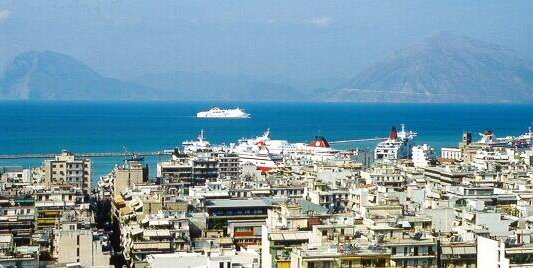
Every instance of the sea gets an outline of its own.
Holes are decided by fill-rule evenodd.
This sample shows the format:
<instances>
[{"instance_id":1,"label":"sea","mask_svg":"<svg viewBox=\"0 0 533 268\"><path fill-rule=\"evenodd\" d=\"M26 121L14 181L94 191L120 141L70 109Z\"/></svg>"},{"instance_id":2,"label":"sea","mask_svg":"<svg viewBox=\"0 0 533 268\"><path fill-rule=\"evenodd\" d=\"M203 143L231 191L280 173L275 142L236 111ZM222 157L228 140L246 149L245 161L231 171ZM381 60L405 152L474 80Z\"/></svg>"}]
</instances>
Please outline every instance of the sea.
<instances>
[{"instance_id":1,"label":"sea","mask_svg":"<svg viewBox=\"0 0 533 268\"><path fill-rule=\"evenodd\" d=\"M403 123L407 129L418 133L416 144L429 144L438 150L443 147L457 146L464 132L469 131L475 134L490 129L498 136L519 135L527 131L533 121L533 104L513 105L449 104L373 104L327 103L263 102L255 103L233 102L35 102L8 101L0 103L0 154L60 153L63 148L74 153L97 152L137 152L158 151L179 147L183 141L195 139L203 128L206 137L212 144L231 144L242 138L261 136L266 129L270 129L272 139L283 139L293 142L310 142L315 136L320 135L331 141L384 137L388 136L392 126L400 128ZM225 108L241 107L251 114L251 119L196 119L196 112L210 109L214 106ZM121 164L125 159L117 158L93 158L94 175L93 180L110 172L116 164ZM43 159L18 159L14 160L0 160L0 167L13 166L32 167L42 165ZM157 162L167 160L168 156L144 158L150 169L150 176L155 176ZM335 145L339 149L362 148L374 149L376 142Z\"/></svg>"}]
</instances>

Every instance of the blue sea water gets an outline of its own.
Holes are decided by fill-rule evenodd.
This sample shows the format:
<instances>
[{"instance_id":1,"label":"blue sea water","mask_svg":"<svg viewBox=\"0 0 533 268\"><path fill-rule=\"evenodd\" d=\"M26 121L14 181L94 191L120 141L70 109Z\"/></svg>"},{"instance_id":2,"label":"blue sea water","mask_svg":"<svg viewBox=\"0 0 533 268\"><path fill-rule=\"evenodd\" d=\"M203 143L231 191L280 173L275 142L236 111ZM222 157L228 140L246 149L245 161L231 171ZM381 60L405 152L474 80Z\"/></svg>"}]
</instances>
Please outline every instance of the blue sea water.
<instances>
[{"instance_id":1,"label":"blue sea water","mask_svg":"<svg viewBox=\"0 0 533 268\"><path fill-rule=\"evenodd\" d=\"M491 128L498 136L517 135L526 131L533 121L533 105L470 105L448 104L357 104L335 103L216 103L194 102L0 102L0 154L53 153L66 149L75 152L123 152L125 147L129 151L152 151L170 149L180 145L182 141L196 138L200 130L204 129L207 138L213 143L229 143L243 137L254 137L261 134L265 129L270 128L272 138L300 142L310 141L315 135L323 135L329 140L341 140L359 138L386 137L392 125L399 127L402 122L410 129L419 133L416 143L428 143L437 148L457 145L464 131L480 132ZM196 112L210 108L215 104L224 107L240 107L252 114L252 118L244 120L215 120L195 118ZM105 174L122 160L117 158L94 158L95 177ZM41 164L43 160L33 159L18 160L0 160L0 166L35 166ZM150 166L151 175L155 175L155 164L166 157L151 157L146 159ZM339 145L343 148L352 147L374 147L375 143Z\"/></svg>"}]
</instances>

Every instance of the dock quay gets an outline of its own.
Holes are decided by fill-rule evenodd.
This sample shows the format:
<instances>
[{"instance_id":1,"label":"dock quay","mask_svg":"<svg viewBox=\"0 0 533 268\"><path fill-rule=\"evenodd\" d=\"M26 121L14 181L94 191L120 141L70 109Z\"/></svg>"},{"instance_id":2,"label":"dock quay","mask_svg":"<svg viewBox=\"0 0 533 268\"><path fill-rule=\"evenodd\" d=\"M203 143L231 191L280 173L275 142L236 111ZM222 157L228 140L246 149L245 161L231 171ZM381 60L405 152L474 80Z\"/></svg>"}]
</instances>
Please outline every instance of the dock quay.
<instances>
[{"instance_id":1,"label":"dock quay","mask_svg":"<svg viewBox=\"0 0 533 268\"><path fill-rule=\"evenodd\" d=\"M133 153L129 152L105 152L83 153L75 153L77 157L88 158L113 157L121 157L142 156L156 156L171 155L173 150L161 150L163 151L145 152L137 152ZM54 158L56 154L54 153L38 153L34 154L0 154L0 160L13 159L41 159ZM381 137L372 138L354 139L344 140L330 141L329 144L335 144L354 143L363 142L382 141L388 139Z\"/></svg>"},{"instance_id":2,"label":"dock quay","mask_svg":"<svg viewBox=\"0 0 533 268\"><path fill-rule=\"evenodd\" d=\"M333 144L352 143L364 142L381 141L387 140L387 137L377 137L375 138L371 138L355 139L345 140L331 141L328 143Z\"/></svg>"},{"instance_id":3,"label":"dock quay","mask_svg":"<svg viewBox=\"0 0 533 268\"><path fill-rule=\"evenodd\" d=\"M84 158L88 158L111 157L120 157L143 156L158 156L169 155L172 153L169 151L155 151L153 152L137 152L133 153L127 152L106 152L84 153L76 153L76 156ZM5 159L39 159L54 158L56 154L52 153L48 153L42 154L8 154L0 155L0 160Z\"/></svg>"}]
</instances>

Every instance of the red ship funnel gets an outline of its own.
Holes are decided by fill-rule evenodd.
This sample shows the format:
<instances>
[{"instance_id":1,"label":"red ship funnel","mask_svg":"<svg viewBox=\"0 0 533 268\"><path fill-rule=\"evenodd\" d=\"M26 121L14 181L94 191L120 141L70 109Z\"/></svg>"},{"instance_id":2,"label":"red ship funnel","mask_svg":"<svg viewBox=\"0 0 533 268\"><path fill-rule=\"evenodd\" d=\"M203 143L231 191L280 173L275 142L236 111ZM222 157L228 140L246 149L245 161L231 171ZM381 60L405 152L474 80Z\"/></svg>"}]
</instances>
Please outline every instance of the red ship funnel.
<instances>
[{"instance_id":1,"label":"red ship funnel","mask_svg":"<svg viewBox=\"0 0 533 268\"><path fill-rule=\"evenodd\" d=\"M392 140L394 140L398 138L398 136L396 128L393 126L391 130L389 138Z\"/></svg>"},{"instance_id":2,"label":"red ship funnel","mask_svg":"<svg viewBox=\"0 0 533 268\"><path fill-rule=\"evenodd\" d=\"M329 142L324 138L326 137L320 136L316 136L314 140L309 143L309 146L316 147L318 147L329 148L330 146Z\"/></svg>"}]
</instances>

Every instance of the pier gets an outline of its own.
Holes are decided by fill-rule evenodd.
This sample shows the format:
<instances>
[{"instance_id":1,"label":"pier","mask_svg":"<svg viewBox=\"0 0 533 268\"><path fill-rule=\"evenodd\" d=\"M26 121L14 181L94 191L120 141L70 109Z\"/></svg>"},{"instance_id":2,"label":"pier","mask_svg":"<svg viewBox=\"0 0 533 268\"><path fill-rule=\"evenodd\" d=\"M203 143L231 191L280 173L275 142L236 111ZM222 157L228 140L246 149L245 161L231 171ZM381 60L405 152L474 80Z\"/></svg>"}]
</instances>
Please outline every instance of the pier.
<instances>
[{"instance_id":1,"label":"pier","mask_svg":"<svg viewBox=\"0 0 533 268\"><path fill-rule=\"evenodd\" d=\"M122 157L145 156L158 156L171 155L173 150L162 150L164 151L144 152L137 152L133 153L127 152L105 152L83 153L74 153L77 157L84 158L90 158L113 157ZM37 153L35 154L6 154L0 155L0 160L15 159L39 159L54 158L58 153ZM348 140L344 140L330 141L329 144L338 144L353 143L364 142L383 141L388 138L376 137L374 138L352 139Z\"/></svg>"},{"instance_id":2,"label":"pier","mask_svg":"<svg viewBox=\"0 0 533 268\"><path fill-rule=\"evenodd\" d=\"M375 137L377 138L354 139L348 140L331 141L328 143L333 144L351 143L364 142L381 141L387 140L388 138L384 137L386 138Z\"/></svg>"},{"instance_id":3,"label":"pier","mask_svg":"<svg viewBox=\"0 0 533 268\"><path fill-rule=\"evenodd\" d=\"M156 156L171 155L171 152L167 151L157 151L153 152L137 152L133 153L125 152L112 152L90 153L74 153L77 157L86 158L112 157L121 157L144 156ZM48 154L12 154L0 155L0 160L5 159L37 159L54 158L58 153L50 153Z\"/></svg>"}]
</instances>

